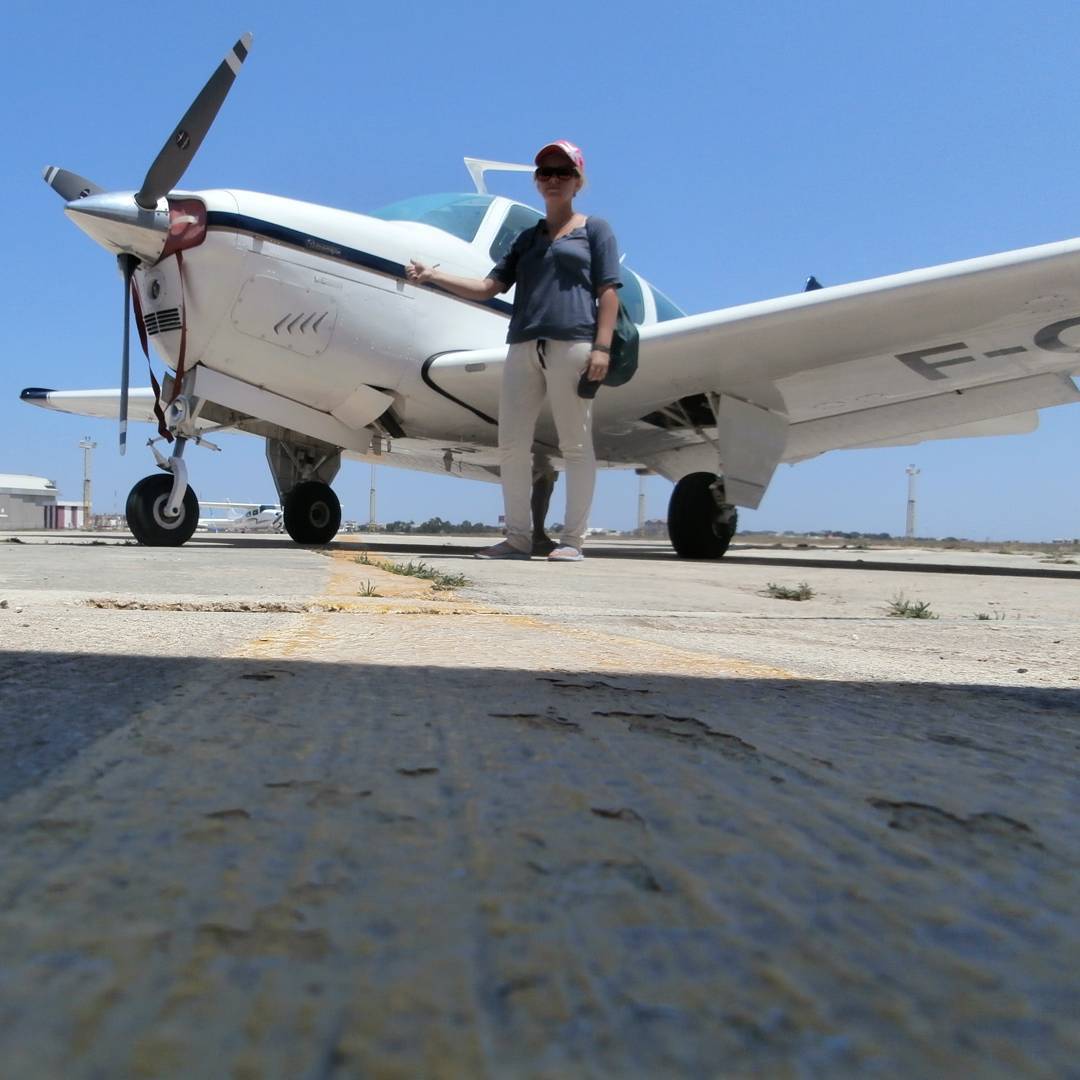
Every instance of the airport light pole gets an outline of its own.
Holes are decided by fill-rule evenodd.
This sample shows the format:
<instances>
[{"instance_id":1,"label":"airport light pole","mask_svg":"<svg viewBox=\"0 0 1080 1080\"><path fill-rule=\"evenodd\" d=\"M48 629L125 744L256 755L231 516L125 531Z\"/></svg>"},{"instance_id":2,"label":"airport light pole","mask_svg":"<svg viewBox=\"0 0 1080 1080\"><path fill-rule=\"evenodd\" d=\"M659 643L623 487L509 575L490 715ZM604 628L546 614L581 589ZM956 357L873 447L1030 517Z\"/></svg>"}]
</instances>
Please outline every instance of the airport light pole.
<instances>
[{"instance_id":1,"label":"airport light pole","mask_svg":"<svg viewBox=\"0 0 1080 1080\"><path fill-rule=\"evenodd\" d=\"M905 470L908 477L907 511L906 520L906 530L905 534L908 539L913 538L915 534L915 510L916 506L915 489L915 479L922 471L912 464Z\"/></svg>"},{"instance_id":2,"label":"airport light pole","mask_svg":"<svg viewBox=\"0 0 1080 1080\"><path fill-rule=\"evenodd\" d=\"M645 478L646 474L644 470L637 471L639 481L638 490L637 521L637 533L638 537L644 536L645 518L646 499L645 492Z\"/></svg>"},{"instance_id":3,"label":"airport light pole","mask_svg":"<svg viewBox=\"0 0 1080 1080\"><path fill-rule=\"evenodd\" d=\"M370 468L369 516L369 529L373 529L377 528L376 504L376 467L373 463Z\"/></svg>"},{"instance_id":4,"label":"airport light pole","mask_svg":"<svg viewBox=\"0 0 1080 1080\"><path fill-rule=\"evenodd\" d=\"M90 528L92 499L91 494L91 455L97 444L87 436L78 444L84 451L84 469L83 492L84 516L83 528Z\"/></svg>"}]
</instances>

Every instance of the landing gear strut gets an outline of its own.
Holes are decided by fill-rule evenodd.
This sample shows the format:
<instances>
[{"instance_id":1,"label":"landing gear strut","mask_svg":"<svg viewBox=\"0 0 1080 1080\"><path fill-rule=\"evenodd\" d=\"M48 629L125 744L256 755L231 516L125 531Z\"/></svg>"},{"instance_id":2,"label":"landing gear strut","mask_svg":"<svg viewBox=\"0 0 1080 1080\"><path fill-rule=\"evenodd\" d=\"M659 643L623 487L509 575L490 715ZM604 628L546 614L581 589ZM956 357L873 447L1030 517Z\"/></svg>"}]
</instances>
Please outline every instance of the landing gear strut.
<instances>
[{"instance_id":1,"label":"landing gear strut","mask_svg":"<svg viewBox=\"0 0 1080 1080\"><path fill-rule=\"evenodd\" d=\"M197 527L199 516L199 505L194 491L185 485L185 490L176 515L169 515L166 511L173 488L173 475L158 473L144 478L135 484L128 496L126 507L126 516L129 527L138 543L150 546L180 546L190 539Z\"/></svg>"},{"instance_id":2,"label":"landing gear strut","mask_svg":"<svg viewBox=\"0 0 1080 1080\"><path fill-rule=\"evenodd\" d=\"M676 484L670 500L668 514L668 531L671 542L679 557L695 559L717 559L725 553L737 528L737 513L734 506L725 502L722 478L710 473L698 472L683 476Z\"/></svg>"},{"instance_id":3,"label":"landing gear strut","mask_svg":"<svg viewBox=\"0 0 1080 1080\"><path fill-rule=\"evenodd\" d=\"M341 522L341 508L338 498L328 484L315 481L306 481L296 485L284 498L284 527L292 539L298 543L316 545L328 544L337 533Z\"/></svg>"}]
</instances>

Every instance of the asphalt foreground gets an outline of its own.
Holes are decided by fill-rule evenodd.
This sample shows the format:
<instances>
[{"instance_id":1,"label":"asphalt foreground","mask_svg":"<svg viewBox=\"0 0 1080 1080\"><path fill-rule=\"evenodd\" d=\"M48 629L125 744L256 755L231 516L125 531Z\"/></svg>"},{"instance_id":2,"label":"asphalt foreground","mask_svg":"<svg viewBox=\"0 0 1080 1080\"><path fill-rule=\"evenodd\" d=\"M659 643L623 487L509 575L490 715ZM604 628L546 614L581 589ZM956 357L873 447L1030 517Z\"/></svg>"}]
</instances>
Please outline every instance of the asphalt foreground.
<instances>
[{"instance_id":1,"label":"asphalt foreground","mask_svg":"<svg viewBox=\"0 0 1080 1080\"><path fill-rule=\"evenodd\" d=\"M1080 1076L1077 784L1080 741L1080 566L1013 554L740 550L716 564L678 562L665 546L626 542L592 549L584 564L476 562L466 541L346 538L317 552L271 537L198 536L182 550L140 548L118 536L0 535L0 1075L7 1077L201 1077ZM470 582L449 592L381 567L417 559ZM930 604L938 620L888 618L884 609L899 593ZM765 588L807 582L816 595L803 603L770 598Z\"/></svg>"}]
</instances>

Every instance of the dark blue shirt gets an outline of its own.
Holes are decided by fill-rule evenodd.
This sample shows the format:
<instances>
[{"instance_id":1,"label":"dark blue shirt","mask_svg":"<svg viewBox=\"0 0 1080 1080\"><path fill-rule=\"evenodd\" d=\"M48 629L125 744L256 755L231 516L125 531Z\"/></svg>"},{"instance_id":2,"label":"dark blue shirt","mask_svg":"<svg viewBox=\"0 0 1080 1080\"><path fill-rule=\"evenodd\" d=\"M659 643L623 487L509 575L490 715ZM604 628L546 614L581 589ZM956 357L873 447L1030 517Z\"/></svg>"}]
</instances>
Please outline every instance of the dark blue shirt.
<instances>
[{"instance_id":1,"label":"dark blue shirt","mask_svg":"<svg viewBox=\"0 0 1080 1080\"><path fill-rule=\"evenodd\" d=\"M511 344L544 338L569 341L594 340L597 319L597 294L607 284L620 285L620 268L616 239L608 223L601 218L589 217L587 227L578 227L553 242L549 238L545 219L519 234L510 249L488 276L516 289L507 340Z\"/></svg>"}]
</instances>

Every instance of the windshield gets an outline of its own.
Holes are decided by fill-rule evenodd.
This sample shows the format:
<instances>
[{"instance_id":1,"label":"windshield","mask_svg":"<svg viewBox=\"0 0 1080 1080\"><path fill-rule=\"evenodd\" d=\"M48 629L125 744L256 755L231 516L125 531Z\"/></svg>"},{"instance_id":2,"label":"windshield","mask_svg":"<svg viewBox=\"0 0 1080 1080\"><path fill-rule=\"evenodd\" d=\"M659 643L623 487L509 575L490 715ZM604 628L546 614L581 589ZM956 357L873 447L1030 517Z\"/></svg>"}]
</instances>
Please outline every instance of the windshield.
<instances>
[{"instance_id":1,"label":"windshield","mask_svg":"<svg viewBox=\"0 0 1080 1080\"><path fill-rule=\"evenodd\" d=\"M390 221L408 221L420 223L440 229L467 242L472 242L493 199L489 194L436 194L416 197L399 201L372 212L370 216Z\"/></svg>"}]
</instances>

